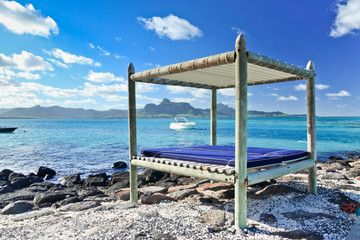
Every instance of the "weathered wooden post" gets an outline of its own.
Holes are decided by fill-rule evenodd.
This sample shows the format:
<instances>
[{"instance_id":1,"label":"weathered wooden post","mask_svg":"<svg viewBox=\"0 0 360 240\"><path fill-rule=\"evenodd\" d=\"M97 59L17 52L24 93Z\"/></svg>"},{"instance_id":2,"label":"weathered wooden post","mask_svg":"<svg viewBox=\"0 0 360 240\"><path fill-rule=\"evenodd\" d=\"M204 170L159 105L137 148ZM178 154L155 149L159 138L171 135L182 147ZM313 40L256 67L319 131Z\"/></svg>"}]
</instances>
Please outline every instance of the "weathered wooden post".
<instances>
[{"instance_id":1,"label":"weathered wooden post","mask_svg":"<svg viewBox=\"0 0 360 240\"><path fill-rule=\"evenodd\" d=\"M211 111L210 115L211 121L211 145L216 145L217 143L217 112L217 91L214 87L212 90L211 88Z\"/></svg>"},{"instance_id":2,"label":"weathered wooden post","mask_svg":"<svg viewBox=\"0 0 360 240\"><path fill-rule=\"evenodd\" d=\"M315 100L315 75L307 80L306 88L307 92L307 145L307 149L310 153L310 158L316 161L317 158L316 153L316 121ZM308 192L316 194L317 192L317 181L316 166L316 162L315 165L308 169ZM314 63L310 60L307 65L306 69L311 71L315 71Z\"/></svg>"},{"instance_id":3,"label":"weathered wooden post","mask_svg":"<svg viewBox=\"0 0 360 240\"><path fill-rule=\"evenodd\" d=\"M247 212L247 61L246 40L244 35L240 34L236 39L235 48L236 53L235 68L235 89L236 93L235 110L235 227L238 229L242 229L246 228Z\"/></svg>"},{"instance_id":4,"label":"weathered wooden post","mask_svg":"<svg viewBox=\"0 0 360 240\"><path fill-rule=\"evenodd\" d=\"M132 157L137 155L137 147L136 124L136 99L135 82L130 79L131 75L134 74L135 70L133 64L129 62L128 69L128 114L129 136L129 155L130 177L130 202L137 202L138 198L138 190L137 167L132 165L131 162Z\"/></svg>"}]
</instances>

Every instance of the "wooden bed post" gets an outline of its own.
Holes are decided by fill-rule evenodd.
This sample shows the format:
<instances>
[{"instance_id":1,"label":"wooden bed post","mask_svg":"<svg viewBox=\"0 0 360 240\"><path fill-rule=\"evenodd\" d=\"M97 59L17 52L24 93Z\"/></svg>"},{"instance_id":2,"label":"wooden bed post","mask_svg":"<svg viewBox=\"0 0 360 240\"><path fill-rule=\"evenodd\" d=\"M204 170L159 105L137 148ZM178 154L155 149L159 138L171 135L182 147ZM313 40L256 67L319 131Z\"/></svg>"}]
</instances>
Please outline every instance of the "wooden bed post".
<instances>
[{"instance_id":1,"label":"wooden bed post","mask_svg":"<svg viewBox=\"0 0 360 240\"><path fill-rule=\"evenodd\" d=\"M316 161L317 158L316 153L316 121L315 100L315 75L307 80L306 88L307 90L307 145L307 149L310 153L310 158ZM315 162L314 166L308 169L308 192L315 194L317 193L317 181L316 166ZM311 71L315 71L314 63L310 60L307 65L306 69Z\"/></svg>"},{"instance_id":2,"label":"wooden bed post","mask_svg":"<svg viewBox=\"0 0 360 240\"><path fill-rule=\"evenodd\" d=\"M137 202L138 198L138 191L137 166L132 165L131 162L132 157L137 155L137 147L136 124L136 100L135 81L130 80L130 77L135 71L133 64L129 62L128 69L128 114L129 136L129 155L130 177L130 202Z\"/></svg>"},{"instance_id":3,"label":"wooden bed post","mask_svg":"<svg viewBox=\"0 0 360 240\"><path fill-rule=\"evenodd\" d=\"M211 89L211 111L210 115L211 121L211 145L216 145L217 143L217 105L217 91L214 87L213 89Z\"/></svg>"},{"instance_id":4,"label":"wooden bed post","mask_svg":"<svg viewBox=\"0 0 360 240\"><path fill-rule=\"evenodd\" d=\"M248 186L247 177L247 61L246 40L244 35L240 34L236 39L235 48L236 53L235 68L235 89L236 93L235 110L235 227L238 229L242 229L246 228L247 212L247 184Z\"/></svg>"}]
</instances>

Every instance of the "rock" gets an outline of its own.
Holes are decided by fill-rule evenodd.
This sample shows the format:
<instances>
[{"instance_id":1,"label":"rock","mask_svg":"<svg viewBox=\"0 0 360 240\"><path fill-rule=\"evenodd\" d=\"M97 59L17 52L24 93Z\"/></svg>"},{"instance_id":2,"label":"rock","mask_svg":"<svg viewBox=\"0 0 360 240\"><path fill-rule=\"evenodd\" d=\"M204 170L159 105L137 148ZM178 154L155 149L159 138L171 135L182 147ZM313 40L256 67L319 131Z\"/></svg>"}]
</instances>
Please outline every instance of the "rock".
<instances>
[{"instance_id":1,"label":"rock","mask_svg":"<svg viewBox=\"0 0 360 240\"><path fill-rule=\"evenodd\" d=\"M127 164L126 163L122 161L120 161L113 163L113 164L112 168L119 169L123 168L127 168Z\"/></svg>"},{"instance_id":2,"label":"rock","mask_svg":"<svg viewBox=\"0 0 360 240\"><path fill-rule=\"evenodd\" d=\"M105 193L95 188L87 188L85 189L81 189L77 191L78 195L84 198L90 197L91 196L95 196L102 195Z\"/></svg>"},{"instance_id":3,"label":"rock","mask_svg":"<svg viewBox=\"0 0 360 240\"><path fill-rule=\"evenodd\" d=\"M348 164L353 167L355 166L359 166L360 164L360 159L358 160L357 160Z\"/></svg>"},{"instance_id":4,"label":"rock","mask_svg":"<svg viewBox=\"0 0 360 240\"><path fill-rule=\"evenodd\" d=\"M23 213L27 211L32 209L34 206L31 202L25 201L18 201L11 203L4 207L1 213L4 215L16 214Z\"/></svg>"},{"instance_id":5,"label":"rock","mask_svg":"<svg viewBox=\"0 0 360 240\"><path fill-rule=\"evenodd\" d=\"M297 221L303 221L313 219L322 218L320 219L327 218L333 220L338 218L331 215L322 213L313 213L301 210L297 210L297 211L290 212L286 212L282 213L283 216L289 219L291 219Z\"/></svg>"},{"instance_id":6,"label":"rock","mask_svg":"<svg viewBox=\"0 0 360 240\"><path fill-rule=\"evenodd\" d=\"M169 187L168 189L168 193L171 193L177 191L188 189L192 189L197 187L197 184L192 184L188 185L184 185L178 186Z\"/></svg>"},{"instance_id":7,"label":"rock","mask_svg":"<svg viewBox=\"0 0 360 240\"><path fill-rule=\"evenodd\" d=\"M318 233L304 230L294 230L296 231L282 232L274 232L269 234L271 235L275 235L290 239L297 239L316 240L322 240L324 239L322 235Z\"/></svg>"},{"instance_id":8,"label":"rock","mask_svg":"<svg viewBox=\"0 0 360 240\"><path fill-rule=\"evenodd\" d=\"M234 199L234 195L235 193L234 189L227 189L223 190L217 191L215 195L214 196L219 199Z\"/></svg>"},{"instance_id":9,"label":"rock","mask_svg":"<svg viewBox=\"0 0 360 240\"><path fill-rule=\"evenodd\" d=\"M203 180L195 179L190 177L184 176L182 176L178 178L177 179L176 181L177 185L184 185L197 184L198 181L202 181Z\"/></svg>"},{"instance_id":10,"label":"rock","mask_svg":"<svg viewBox=\"0 0 360 240\"><path fill-rule=\"evenodd\" d=\"M73 203L79 202L83 200L84 199L80 196L70 196L72 197L68 197L63 200L62 200L57 203L59 206L63 206Z\"/></svg>"},{"instance_id":11,"label":"rock","mask_svg":"<svg viewBox=\"0 0 360 240\"><path fill-rule=\"evenodd\" d=\"M74 192L66 191L57 191L51 192L53 191L47 191L49 192L40 193L36 193L34 200L34 204L37 206L43 207L45 203L51 203L51 204L61 200L63 200L67 197L75 196L78 195Z\"/></svg>"},{"instance_id":12,"label":"rock","mask_svg":"<svg viewBox=\"0 0 360 240\"><path fill-rule=\"evenodd\" d=\"M202 216L202 220L207 224L213 227L218 228L228 227L233 226L234 222L234 217L233 213L231 213L221 210L211 210L207 213L206 213Z\"/></svg>"},{"instance_id":13,"label":"rock","mask_svg":"<svg viewBox=\"0 0 360 240\"><path fill-rule=\"evenodd\" d=\"M139 175L144 176L146 181L149 182L154 182L158 181L164 177L165 173L163 172L151 169L146 169L140 173L139 174Z\"/></svg>"},{"instance_id":14,"label":"rock","mask_svg":"<svg viewBox=\"0 0 360 240\"><path fill-rule=\"evenodd\" d=\"M139 194L142 195L151 195L157 193L163 193L167 192L167 188L163 187L153 186L147 186L149 187L144 187L139 189Z\"/></svg>"},{"instance_id":15,"label":"rock","mask_svg":"<svg viewBox=\"0 0 360 240\"><path fill-rule=\"evenodd\" d=\"M166 195L178 201L184 199L184 198L189 196L192 195L196 194L199 192L195 189L186 189L182 190L174 192L173 192Z\"/></svg>"},{"instance_id":16,"label":"rock","mask_svg":"<svg viewBox=\"0 0 360 240\"><path fill-rule=\"evenodd\" d=\"M56 175L56 171L47 167L41 166L35 171L35 174L39 177L45 177L47 175L51 176L55 176Z\"/></svg>"},{"instance_id":17,"label":"rock","mask_svg":"<svg viewBox=\"0 0 360 240\"><path fill-rule=\"evenodd\" d=\"M170 201L176 201L176 200L170 197L160 193L154 193L156 194L146 195L142 195L140 198L141 205L142 204L156 204L160 203L160 202L165 200Z\"/></svg>"},{"instance_id":18,"label":"rock","mask_svg":"<svg viewBox=\"0 0 360 240\"><path fill-rule=\"evenodd\" d=\"M87 186L106 186L107 184L108 177L106 173L99 173L99 174L87 176L89 177L86 180L85 178L84 185Z\"/></svg>"},{"instance_id":19,"label":"rock","mask_svg":"<svg viewBox=\"0 0 360 240\"><path fill-rule=\"evenodd\" d=\"M350 179L355 178L359 176L360 176L360 168L354 168L350 169L349 171L347 171L344 173L346 177L348 177Z\"/></svg>"},{"instance_id":20,"label":"rock","mask_svg":"<svg viewBox=\"0 0 360 240\"><path fill-rule=\"evenodd\" d=\"M44 180L38 177L28 177L24 176L26 177L13 177L10 183L11 183L12 188L16 188L15 189L28 187L34 183L37 182L41 182Z\"/></svg>"},{"instance_id":21,"label":"rock","mask_svg":"<svg viewBox=\"0 0 360 240\"><path fill-rule=\"evenodd\" d=\"M76 173L78 174L72 174L64 177L64 179L65 185L72 186L72 185L80 183L81 179L80 174Z\"/></svg>"},{"instance_id":22,"label":"rock","mask_svg":"<svg viewBox=\"0 0 360 240\"><path fill-rule=\"evenodd\" d=\"M343 158L341 157L332 156L328 157L328 159L333 161L338 160L343 160Z\"/></svg>"},{"instance_id":23,"label":"rock","mask_svg":"<svg viewBox=\"0 0 360 240\"><path fill-rule=\"evenodd\" d=\"M25 189L17 190L17 191L0 194L0 209L4 208L4 207L10 203L17 201L31 201L34 199L35 193L33 192L28 191L27 188L23 188Z\"/></svg>"},{"instance_id":24,"label":"rock","mask_svg":"<svg viewBox=\"0 0 360 240\"><path fill-rule=\"evenodd\" d=\"M130 200L130 189L124 189L120 191L115 194L116 198L120 200L126 201Z\"/></svg>"},{"instance_id":25,"label":"rock","mask_svg":"<svg viewBox=\"0 0 360 240\"><path fill-rule=\"evenodd\" d=\"M18 216L12 218L13 221L22 221L28 219L34 219L45 216L51 215L55 213L55 211L51 209L41 209L43 210L29 212L27 213L22 214Z\"/></svg>"},{"instance_id":26,"label":"rock","mask_svg":"<svg viewBox=\"0 0 360 240\"><path fill-rule=\"evenodd\" d=\"M12 192L14 191L11 186L7 185L1 185L0 188L0 194Z\"/></svg>"},{"instance_id":27,"label":"rock","mask_svg":"<svg viewBox=\"0 0 360 240\"><path fill-rule=\"evenodd\" d=\"M275 216L271 214L261 213L260 216L260 221L267 224L274 224L278 221L277 220Z\"/></svg>"},{"instance_id":28,"label":"rock","mask_svg":"<svg viewBox=\"0 0 360 240\"><path fill-rule=\"evenodd\" d=\"M9 177L10 174L14 172L8 169L2 169L4 170L0 171L0 180L5 180L7 181Z\"/></svg>"},{"instance_id":29,"label":"rock","mask_svg":"<svg viewBox=\"0 0 360 240\"><path fill-rule=\"evenodd\" d=\"M302 193L301 191L289 186L283 185L272 185L265 187L265 188L254 193L249 191L248 198L255 199L263 199L276 195L283 195L291 193Z\"/></svg>"},{"instance_id":30,"label":"rock","mask_svg":"<svg viewBox=\"0 0 360 240\"><path fill-rule=\"evenodd\" d=\"M85 201L83 202L79 202L73 203L63 206L58 209L60 211L82 211L99 206L100 204L99 202L95 201Z\"/></svg>"},{"instance_id":31,"label":"rock","mask_svg":"<svg viewBox=\"0 0 360 240\"><path fill-rule=\"evenodd\" d=\"M12 172L12 173L9 174L8 180L10 183L13 179L22 177L26 177L24 174Z\"/></svg>"},{"instance_id":32,"label":"rock","mask_svg":"<svg viewBox=\"0 0 360 240\"><path fill-rule=\"evenodd\" d=\"M108 190L108 191L113 192L119 191L121 189L130 187L130 183L128 179L122 182L117 182L109 187Z\"/></svg>"},{"instance_id":33,"label":"rock","mask_svg":"<svg viewBox=\"0 0 360 240\"><path fill-rule=\"evenodd\" d=\"M116 172L111 175L111 185L112 185L119 182L123 183L124 187L129 187L129 172L125 172L125 171L123 172Z\"/></svg>"},{"instance_id":34,"label":"rock","mask_svg":"<svg viewBox=\"0 0 360 240\"><path fill-rule=\"evenodd\" d=\"M184 200L191 203L195 203L197 204L201 203L208 204L219 204L220 202L219 200L211 196L205 195L191 195Z\"/></svg>"},{"instance_id":35,"label":"rock","mask_svg":"<svg viewBox=\"0 0 360 240\"><path fill-rule=\"evenodd\" d=\"M43 179L44 180L49 180L53 178L55 176L53 175L46 174Z\"/></svg>"},{"instance_id":36,"label":"rock","mask_svg":"<svg viewBox=\"0 0 360 240\"><path fill-rule=\"evenodd\" d=\"M326 166L322 168L324 169L322 170L325 170L327 172L334 172L338 170L341 170L345 168L346 167L339 162L335 162L333 163L324 165Z\"/></svg>"},{"instance_id":37,"label":"rock","mask_svg":"<svg viewBox=\"0 0 360 240\"><path fill-rule=\"evenodd\" d=\"M208 190L215 191L229 189L235 188L233 184L223 183L207 183L209 184L205 184L198 187L197 189L199 192Z\"/></svg>"}]
</instances>

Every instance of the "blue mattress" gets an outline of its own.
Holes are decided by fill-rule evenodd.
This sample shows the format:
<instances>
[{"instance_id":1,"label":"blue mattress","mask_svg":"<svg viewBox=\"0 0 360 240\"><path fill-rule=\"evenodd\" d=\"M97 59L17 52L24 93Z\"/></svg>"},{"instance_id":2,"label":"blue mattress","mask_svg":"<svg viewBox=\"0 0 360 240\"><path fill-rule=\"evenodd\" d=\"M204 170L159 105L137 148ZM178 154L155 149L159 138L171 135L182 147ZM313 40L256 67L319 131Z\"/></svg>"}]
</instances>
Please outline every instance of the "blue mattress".
<instances>
[{"instance_id":1,"label":"blue mattress","mask_svg":"<svg viewBox=\"0 0 360 240\"><path fill-rule=\"evenodd\" d=\"M152 157L174 159L209 164L230 166L235 167L235 147L231 146L217 146L205 145L203 146L179 147L148 149L141 150L141 155L148 157ZM247 162L248 168L252 168L283 163L285 162L304 158L308 156L308 151L277 149L247 147Z\"/></svg>"}]
</instances>

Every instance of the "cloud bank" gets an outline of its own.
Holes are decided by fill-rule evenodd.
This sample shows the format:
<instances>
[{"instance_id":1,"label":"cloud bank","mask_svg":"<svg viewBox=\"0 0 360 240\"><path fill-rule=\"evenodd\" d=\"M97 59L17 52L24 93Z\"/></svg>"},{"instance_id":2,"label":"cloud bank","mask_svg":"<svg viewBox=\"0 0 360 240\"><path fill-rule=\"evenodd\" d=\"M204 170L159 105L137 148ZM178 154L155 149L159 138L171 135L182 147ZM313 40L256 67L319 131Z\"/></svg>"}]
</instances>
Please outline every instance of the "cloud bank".
<instances>
[{"instance_id":1,"label":"cloud bank","mask_svg":"<svg viewBox=\"0 0 360 240\"><path fill-rule=\"evenodd\" d=\"M331 36L335 38L340 37L344 35L354 33L355 31L360 29L360 0L353 0L341 1L339 0L337 4L337 15L334 23L331 30L330 35Z\"/></svg>"}]
</instances>

